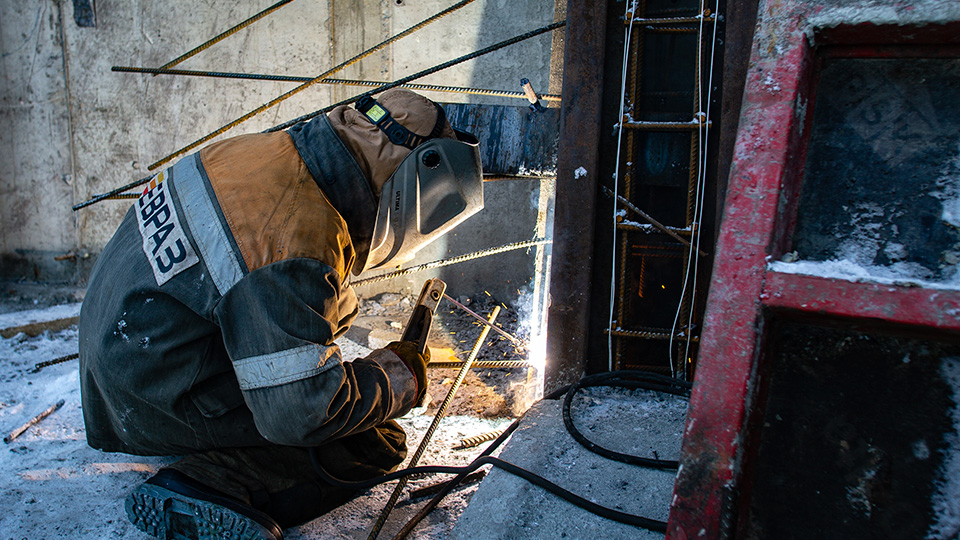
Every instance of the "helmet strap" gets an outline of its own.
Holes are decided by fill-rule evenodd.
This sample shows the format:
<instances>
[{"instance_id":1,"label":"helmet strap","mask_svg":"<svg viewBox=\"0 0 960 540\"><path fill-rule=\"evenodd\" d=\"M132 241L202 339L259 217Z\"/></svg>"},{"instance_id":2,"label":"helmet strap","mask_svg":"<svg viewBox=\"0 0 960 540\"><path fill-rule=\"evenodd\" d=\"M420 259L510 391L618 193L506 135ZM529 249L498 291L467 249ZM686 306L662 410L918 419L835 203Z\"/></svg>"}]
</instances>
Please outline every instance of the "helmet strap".
<instances>
[{"instance_id":1,"label":"helmet strap","mask_svg":"<svg viewBox=\"0 0 960 540\"><path fill-rule=\"evenodd\" d=\"M356 109L387 135L392 143L406 147L412 150L422 143L430 139L438 138L442 133L446 120L445 112L440 105L432 101L437 111L437 118L433 129L429 135L424 136L414 133L395 120L388 109L370 96L364 96L355 103Z\"/></svg>"}]
</instances>

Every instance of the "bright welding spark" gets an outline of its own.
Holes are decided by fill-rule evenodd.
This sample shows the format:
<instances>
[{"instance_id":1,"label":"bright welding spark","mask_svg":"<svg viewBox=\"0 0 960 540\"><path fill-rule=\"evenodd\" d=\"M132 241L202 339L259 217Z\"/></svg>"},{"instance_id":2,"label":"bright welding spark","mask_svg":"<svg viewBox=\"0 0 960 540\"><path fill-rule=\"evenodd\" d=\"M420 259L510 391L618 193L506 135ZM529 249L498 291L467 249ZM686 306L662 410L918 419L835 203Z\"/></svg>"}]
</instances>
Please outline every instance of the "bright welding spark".
<instances>
[{"instance_id":1,"label":"bright welding spark","mask_svg":"<svg viewBox=\"0 0 960 540\"><path fill-rule=\"evenodd\" d=\"M547 336L544 328L541 331L529 338L527 350L528 350L528 361L534 366L541 377L544 372L546 361L546 356Z\"/></svg>"}]
</instances>

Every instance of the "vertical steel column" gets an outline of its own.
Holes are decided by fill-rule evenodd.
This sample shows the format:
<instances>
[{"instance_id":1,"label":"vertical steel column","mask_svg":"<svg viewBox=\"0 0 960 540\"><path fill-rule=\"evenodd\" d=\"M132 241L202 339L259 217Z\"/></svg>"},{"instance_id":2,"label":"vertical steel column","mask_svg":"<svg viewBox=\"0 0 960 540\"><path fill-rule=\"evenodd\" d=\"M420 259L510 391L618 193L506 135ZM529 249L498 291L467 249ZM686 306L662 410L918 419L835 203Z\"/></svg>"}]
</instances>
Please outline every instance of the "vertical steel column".
<instances>
[{"instance_id":1,"label":"vertical steel column","mask_svg":"<svg viewBox=\"0 0 960 540\"><path fill-rule=\"evenodd\" d=\"M566 23L563 85L558 158L553 252L550 289L551 303L548 313L547 361L544 392L548 393L579 378L584 370L588 328L588 317L594 238L594 218L598 181L598 162L606 28L607 3L584 0L568 0L568 13L578 14Z\"/></svg>"}]
</instances>

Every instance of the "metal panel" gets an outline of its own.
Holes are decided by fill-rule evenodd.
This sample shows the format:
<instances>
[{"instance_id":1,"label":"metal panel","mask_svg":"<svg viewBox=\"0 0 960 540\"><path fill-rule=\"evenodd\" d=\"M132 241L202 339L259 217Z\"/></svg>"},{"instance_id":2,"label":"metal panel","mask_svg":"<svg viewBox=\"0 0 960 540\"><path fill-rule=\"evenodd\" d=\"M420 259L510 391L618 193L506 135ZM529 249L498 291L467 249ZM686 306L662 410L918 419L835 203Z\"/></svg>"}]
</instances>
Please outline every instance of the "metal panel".
<instances>
[{"instance_id":1,"label":"metal panel","mask_svg":"<svg viewBox=\"0 0 960 540\"><path fill-rule=\"evenodd\" d=\"M908 322L898 330L918 336L918 326L928 326L923 335L956 325L950 316L956 300L955 292L938 297L939 291L884 290L867 285L848 283L840 286L825 279L778 275L765 270L770 259L778 260L789 250L800 198L801 178L807 150L805 139L811 131L816 53L811 47L811 37L817 45L832 41L864 45L859 54L883 55L887 45L911 44L914 37L924 35L930 19L941 20L944 14L935 2L902 12L856 11L869 3L860 1L839 7L828 1L791 1L762 4L751 60L722 227L701 342L701 353L685 431L681 462L668 529L667 538L726 538L743 533L744 503L752 486L744 483L744 471L750 471L763 418L770 364L779 354L767 346L768 327L787 311L800 312L809 317L837 316L882 319L886 328ZM958 33L938 32L945 40L956 42ZM915 303L912 309L900 314L896 309ZM868 15L866 23L850 14ZM794 501L797 505L815 504L803 499ZM817 308L807 301L819 297ZM825 287L823 298L815 289Z\"/></svg>"},{"instance_id":2,"label":"metal panel","mask_svg":"<svg viewBox=\"0 0 960 540\"><path fill-rule=\"evenodd\" d=\"M607 3L584 0L569 0L568 7L569 16L566 30L564 59L563 102L561 112L554 226L554 237L548 319L547 363L545 377L545 393L577 380L584 371L594 232L593 218L598 182L598 155Z\"/></svg>"},{"instance_id":3,"label":"metal panel","mask_svg":"<svg viewBox=\"0 0 960 540\"><path fill-rule=\"evenodd\" d=\"M511 175L555 175L557 166L557 152L560 110L552 107L541 112L533 112L527 107L474 104L444 104L444 109L452 126L474 134L480 140L481 158L484 172L488 174Z\"/></svg>"}]
</instances>

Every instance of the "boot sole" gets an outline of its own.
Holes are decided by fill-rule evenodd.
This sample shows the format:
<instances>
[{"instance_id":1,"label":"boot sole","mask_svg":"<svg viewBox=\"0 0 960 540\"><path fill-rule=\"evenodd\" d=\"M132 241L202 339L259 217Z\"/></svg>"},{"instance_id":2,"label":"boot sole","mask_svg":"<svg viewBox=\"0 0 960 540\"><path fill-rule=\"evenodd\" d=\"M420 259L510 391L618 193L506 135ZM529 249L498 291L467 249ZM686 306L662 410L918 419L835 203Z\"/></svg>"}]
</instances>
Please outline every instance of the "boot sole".
<instances>
[{"instance_id":1,"label":"boot sole","mask_svg":"<svg viewBox=\"0 0 960 540\"><path fill-rule=\"evenodd\" d=\"M141 484L126 498L125 509L130 522L142 531L162 540L277 540L277 537L252 518L211 502L186 496L159 486L150 484Z\"/></svg>"}]
</instances>

